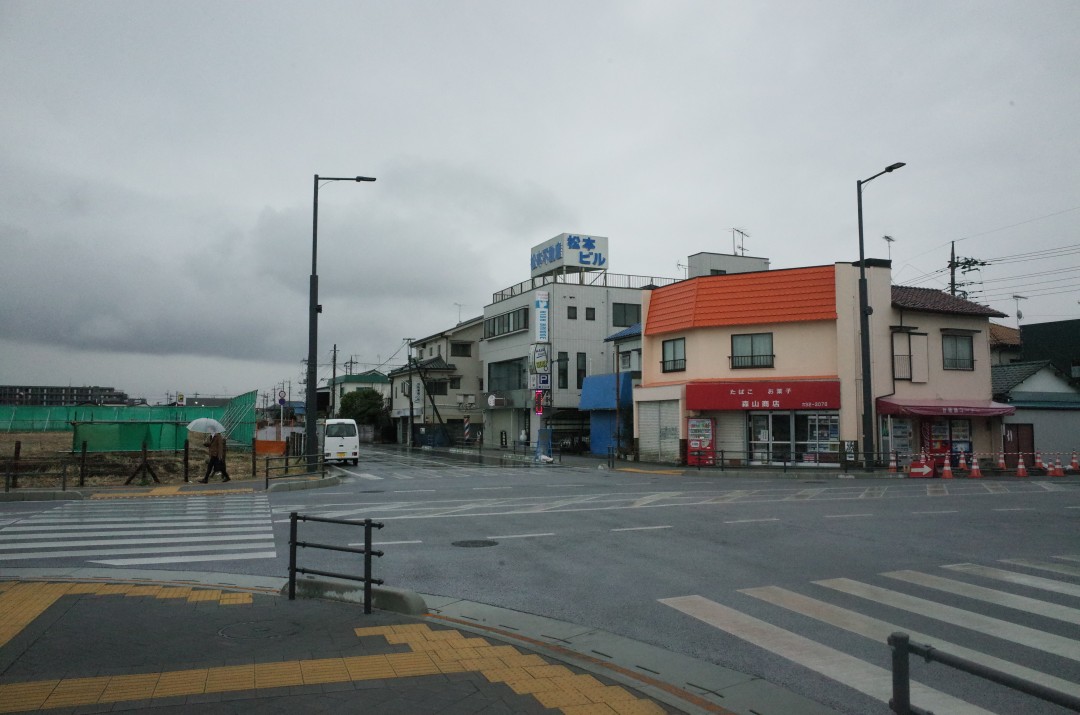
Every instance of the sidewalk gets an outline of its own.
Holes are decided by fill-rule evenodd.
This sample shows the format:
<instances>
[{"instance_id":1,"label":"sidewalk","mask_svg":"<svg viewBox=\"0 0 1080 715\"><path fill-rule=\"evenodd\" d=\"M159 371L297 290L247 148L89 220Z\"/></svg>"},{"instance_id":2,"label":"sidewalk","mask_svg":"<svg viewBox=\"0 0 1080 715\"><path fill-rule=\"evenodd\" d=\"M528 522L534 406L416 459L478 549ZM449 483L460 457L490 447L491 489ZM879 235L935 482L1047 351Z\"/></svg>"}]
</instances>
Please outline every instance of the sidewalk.
<instances>
[{"instance_id":1,"label":"sidewalk","mask_svg":"<svg viewBox=\"0 0 1080 715\"><path fill-rule=\"evenodd\" d=\"M76 569L5 569L0 576L0 709L2 713L45 710L60 713L89 713L110 711L199 712L374 712L382 714L563 712L569 715L699 713L779 715L783 713L824 714L833 712L760 680L592 629L474 603L427 595L427 614L414 616L379 609L366 616L359 604L315 598L286 599L283 579L218 573Z\"/></svg>"}]
</instances>

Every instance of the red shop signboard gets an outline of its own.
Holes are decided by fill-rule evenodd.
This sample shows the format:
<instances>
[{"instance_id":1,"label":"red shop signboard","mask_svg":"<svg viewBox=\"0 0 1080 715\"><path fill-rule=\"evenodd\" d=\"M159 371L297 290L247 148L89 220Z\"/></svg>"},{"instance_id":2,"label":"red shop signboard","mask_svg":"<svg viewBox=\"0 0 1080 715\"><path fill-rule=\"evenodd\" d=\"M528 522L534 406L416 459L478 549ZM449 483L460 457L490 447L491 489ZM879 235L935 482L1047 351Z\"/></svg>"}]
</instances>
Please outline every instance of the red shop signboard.
<instances>
[{"instance_id":1,"label":"red shop signboard","mask_svg":"<svg viewBox=\"0 0 1080 715\"><path fill-rule=\"evenodd\" d=\"M838 380L818 380L796 381L775 380L777 381L691 383L686 386L686 409L699 411L716 410L785 410L840 409L840 384Z\"/></svg>"}]
</instances>

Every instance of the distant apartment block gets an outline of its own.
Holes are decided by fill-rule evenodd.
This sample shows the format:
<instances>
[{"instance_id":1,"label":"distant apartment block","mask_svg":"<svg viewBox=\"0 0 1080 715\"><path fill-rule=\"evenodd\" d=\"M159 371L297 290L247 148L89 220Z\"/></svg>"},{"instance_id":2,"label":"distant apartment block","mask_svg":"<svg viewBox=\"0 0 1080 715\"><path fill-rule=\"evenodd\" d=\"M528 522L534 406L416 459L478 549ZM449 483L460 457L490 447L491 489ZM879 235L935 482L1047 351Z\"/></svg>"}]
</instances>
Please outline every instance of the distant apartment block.
<instances>
[{"instance_id":1,"label":"distant apartment block","mask_svg":"<svg viewBox=\"0 0 1080 715\"><path fill-rule=\"evenodd\" d=\"M128 394L112 387L90 386L52 386L30 385L0 385L0 404L19 405L50 406L89 404L123 405L129 402Z\"/></svg>"}]
</instances>

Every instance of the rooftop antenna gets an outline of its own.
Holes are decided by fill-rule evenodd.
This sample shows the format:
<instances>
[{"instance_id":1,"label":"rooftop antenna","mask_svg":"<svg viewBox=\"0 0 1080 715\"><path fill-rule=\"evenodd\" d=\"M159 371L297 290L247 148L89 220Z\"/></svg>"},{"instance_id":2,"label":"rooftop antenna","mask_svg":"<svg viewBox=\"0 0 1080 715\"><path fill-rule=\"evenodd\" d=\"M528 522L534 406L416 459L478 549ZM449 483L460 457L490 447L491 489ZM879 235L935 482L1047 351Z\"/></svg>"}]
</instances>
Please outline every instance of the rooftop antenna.
<instances>
[{"instance_id":1,"label":"rooftop antenna","mask_svg":"<svg viewBox=\"0 0 1080 715\"><path fill-rule=\"evenodd\" d=\"M685 272L688 268L688 266L677 262L676 265L677 269L683 270ZM689 276L687 276L684 272L684 278Z\"/></svg>"},{"instance_id":2,"label":"rooftop antenna","mask_svg":"<svg viewBox=\"0 0 1080 715\"><path fill-rule=\"evenodd\" d=\"M741 251L741 255L746 256L745 239L749 237L748 233L738 228L732 228L733 236L733 255L739 255L739 251ZM737 243L740 245L736 245L736 234L742 239Z\"/></svg>"},{"instance_id":3,"label":"rooftop antenna","mask_svg":"<svg viewBox=\"0 0 1080 715\"><path fill-rule=\"evenodd\" d=\"M1017 328L1020 329L1020 320L1023 316L1022 312L1019 307L1019 300L1026 300L1027 296L1017 295L1014 294L1012 297L1016 304L1016 308Z\"/></svg>"},{"instance_id":4,"label":"rooftop antenna","mask_svg":"<svg viewBox=\"0 0 1080 715\"><path fill-rule=\"evenodd\" d=\"M464 306L464 304L454 302L453 305L457 306L458 310L458 323L462 322L461 321L461 310Z\"/></svg>"},{"instance_id":5,"label":"rooftop antenna","mask_svg":"<svg viewBox=\"0 0 1080 715\"><path fill-rule=\"evenodd\" d=\"M896 240L893 236L885 235L881 238L887 243L888 253L888 258L891 263L891 244Z\"/></svg>"}]
</instances>

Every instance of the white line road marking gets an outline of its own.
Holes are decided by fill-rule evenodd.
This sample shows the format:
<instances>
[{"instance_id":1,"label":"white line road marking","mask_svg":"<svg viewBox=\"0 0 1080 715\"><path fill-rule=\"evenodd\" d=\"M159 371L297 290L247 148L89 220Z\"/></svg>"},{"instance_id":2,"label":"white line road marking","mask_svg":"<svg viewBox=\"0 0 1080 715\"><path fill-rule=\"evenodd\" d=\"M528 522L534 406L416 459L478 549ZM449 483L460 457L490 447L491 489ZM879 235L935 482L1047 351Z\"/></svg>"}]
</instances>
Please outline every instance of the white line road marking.
<instances>
[{"instance_id":1,"label":"white line road marking","mask_svg":"<svg viewBox=\"0 0 1080 715\"><path fill-rule=\"evenodd\" d=\"M502 539L525 538L553 536L556 534L552 532L553 533L542 533L522 534L489 536L484 537L487 539Z\"/></svg>"},{"instance_id":2,"label":"white line road marking","mask_svg":"<svg viewBox=\"0 0 1080 715\"><path fill-rule=\"evenodd\" d=\"M958 513L958 510L944 510L940 511L915 511L910 513L915 514L923 514L927 515L936 514L947 514Z\"/></svg>"},{"instance_id":3,"label":"white line road marking","mask_svg":"<svg viewBox=\"0 0 1080 715\"><path fill-rule=\"evenodd\" d=\"M1052 562L1045 562L1032 559L1004 559L1000 562L1005 563L1039 569L1076 577L1080 577L1080 568L1063 564L1056 564Z\"/></svg>"},{"instance_id":4,"label":"white line road marking","mask_svg":"<svg viewBox=\"0 0 1080 715\"><path fill-rule=\"evenodd\" d=\"M150 532L146 530L118 531L98 531L86 532L80 531L75 533L57 532L50 530L44 533L24 533L14 534L0 533L0 544L7 541L13 542L17 540L23 541L47 538L83 538L117 536L142 536L150 533L161 536L170 535L190 535L249 532L253 533L264 532L272 532L272 527L268 525L248 526L226 529L195 528L191 529L155 529Z\"/></svg>"},{"instance_id":5,"label":"white line road marking","mask_svg":"<svg viewBox=\"0 0 1080 715\"><path fill-rule=\"evenodd\" d=\"M1076 661L1080 661L1080 643L1071 639L977 613L892 591L844 578L813 581L819 585L958 626L980 632Z\"/></svg>"},{"instance_id":6,"label":"white line road marking","mask_svg":"<svg viewBox=\"0 0 1080 715\"><path fill-rule=\"evenodd\" d=\"M614 528L610 530L614 532L635 531L649 530L666 529L673 528L669 525L659 525L657 526L627 527L625 528Z\"/></svg>"},{"instance_id":7,"label":"white line road marking","mask_svg":"<svg viewBox=\"0 0 1080 715\"><path fill-rule=\"evenodd\" d=\"M414 489L410 490L393 490L393 493L407 493L428 492L435 492L438 490L432 489Z\"/></svg>"},{"instance_id":8,"label":"white line road marking","mask_svg":"<svg viewBox=\"0 0 1080 715\"><path fill-rule=\"evenodd\" d=\"M508 486L499 486L495 487L477 487L471 488L474 490L504 490L511 489L514 487Z\"/></svg>"},{"instance_id":9,"label":"white line road marking","mask_svg":"<svg viewBox=\"0 0 1080 715\"><path fill-rule=\"evenodd\" d=\"M124 566L129 565L137 565L213 561L235 560L239 559L276 558L276 551L256 552L218 555L184 556L101 560L88 562L98 564Z\"/></svg>"},{"instance_id":10,"label":"white line road marking","mask_svg":"<svg viewBox=\"0 0 1080 715\"><path fill-rule=\"evenodd\" d=\"M90 556L108 556L126 554L145 554L149 550L145 548L126 548L124 549L102 549L55 552L38 552L26 554L18 554L0 555L0 561ZM261 542L223 545L216 545L210 544L198 546L168 547L155 547L150 550L154 553L177 553L207 551L221 551L235 549L264 549L269 546L273 548L273 540Z\"/></svg>"},{"instance_id":11,"label":"white line road marking","mask_svg":"<svg viewBox=\"0 0 1080 715\"><path fill-rule=\"evenodd\" d=\"M144 545L178 543L201 543L209 541L219 542L226 541L244 541L263 538L273 539L272 528L258 533L245 533L241 534L219 533L212 536L206 536L116 539L49 541L29 542L7 545L0 543L0 551L11 549L35 549L119 545Z\"/></svg>"},{"instance_id":12,"label":"white line road marking","mask_svg":"<svg viewBox=\"0 0 1080 715\"><path fill-rule=\"evenodd\" d=\"M899 625L883 621L777 587L758 588L744 589L740 592L864 637L879 643L885 643L891 634L898 631L906 632L916 642L933 643L934 647L978 663L1080 698L1080 684L1072 682L942 640L939 636L924 634Z\"/></svg>"},{"instance_id":13,"label":"white line road marking","mask_svg":"<svg viewBox=\"0 0 1080 715\"><path fill-rule=\"evenodd\" d=\"M417 544L424 543L420 540L404 540L402 541L392 541L372 542L372 546L402 545L409 544ZM349 543L348 546L355 547L361 547L366 545L361 542L357 543Z\"/></svg>"},{"instance_id":14,"label":"white line road marking","mask_svg":"<svg viewBox=\"0 0 1080 715\"><path fill-rule=\"evenodd\" d=\"M825 515L824 518L854 518L871 517L875 514L863 513L865 514L849 514L829 515Z\"/></svg>"},{"instance_id":15,"label":"white line road marking","mask_svg":"<svg viewBox=\"0 0 1080 715\"><path fill-rule=\"evenodd\" d=\"M1050 603L1033 598L1013 594L932 575L909 570L900 570L881 574L887 577L993 604L1074 624L1080 624L1080 610L1062 605Z\"/></svg>"},{"instance_id":16,"label":"white line road marking","mask_svg":"<svg viewBox=\"0 0 1080 715\"><path fill-rule=\"evenodd\" d=\"M749 519L737 520L725 521L722 523L729 524L753 523L764 522L775 522L780 520L777 518L762 518L760 519Z\"/></svg>"},{"instance_id":17,"label":"white line road marking","mask_svg":"<svg viewBox=\"0 0 1080 715\"><path fill-rule=\"evenodd\" d=\"M660 602L723 631L854 689L880 702L887 703L892 695L892 675L890 671L775 626L697 595L663 599ZM971 704L912 681L910 687L912 701L933 711L969 715L990 715L989 712Z\"/></svg>"},{"instance_id":18,"label":"white line road marking","mask_svg":"<svg viewBox=\"0 0 1080 715\"><path fill-rule=\"evenodd\" d=\"M1080 586L1051 579L967 563L943 566L944 568L983 577L1007 582L1080 598Z\"/></svg>"},{"instance_id":19,"label":"white line road marking","mask_svg":"<svg viewBox=\"0 0 1080 715\"><path fill-rule=\"evenodd\" d=\"M992 511L1004 512L1017 511L1034 511L1034 508L996 508Z\"/></svg>"}]
</instances>

